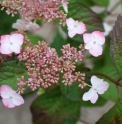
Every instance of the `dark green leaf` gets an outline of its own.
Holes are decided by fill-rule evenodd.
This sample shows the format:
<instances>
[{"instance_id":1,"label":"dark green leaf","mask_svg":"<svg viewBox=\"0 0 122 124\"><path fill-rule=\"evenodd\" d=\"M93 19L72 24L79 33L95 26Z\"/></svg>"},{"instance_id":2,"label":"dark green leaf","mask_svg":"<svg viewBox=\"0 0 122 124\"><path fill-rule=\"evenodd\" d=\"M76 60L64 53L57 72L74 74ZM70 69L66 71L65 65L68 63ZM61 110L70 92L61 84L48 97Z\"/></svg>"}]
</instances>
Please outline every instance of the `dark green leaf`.
<instances>
[{"instance_id":1,"label":"dark green leaf","mask_svg":"<svg viewBox=\"0 0 122 124\"><path fill-rule=\"evenodd\" d=\"M109 4L110 0L92 0L94 3L100 6L102 6L107 7Z\"/></svg>"},{"instance_id":2,"label":"dark green leaf","mask_svg":"<svg viewBox=\"0 0 122 124\"><path fill-rule=\"evenodd\" d=\"M15 60L11 60L11 61L4 62L1 66L0 64L0 85L6 84L10 86L14 89L17 89L17 78L21 77L22 76L26 76L26 72L25 67L23 63Z\"/></svg>"},{"instance_id":3,"label":"dark green leaf","mask_svg":"<svg viewBox=\"0 0 122 124\"><path fill-rule=\"evenodd\" d=\"M122 124L122 99L119 99L115 105L104 115L103 115L101 119L100 117L100 120L95 124Z\"/></svg>"},{"instance_id":4,"label":"dark green leaf","mask_svg":"<svg viewBox=\"0 0 122 124\"><path fill-rule=\"evenodd\" d=\"M66 40L62 37L59 31L57 30L54 41L53 42L50 46L53 48L55 48L59 56L63 55L62 54L60 48L61 50L62 46L66 44Z\"/></svg>"},{"instance_id":5,"label":"dark green leaf","mask_svg":"<svg viewBox=\"0 0 122 124\"><path fill-rule=\"evenodd\" d=\"M85 5L89 7L94 5L94 2L91 0L70 0L70 2L80 2Z\"/></svg>"},{"instance_id":6,"label":"dark green leaf","mask_svg":"<svg viewBox=\"0 0 122 124\"><path fill-rule=\"evenodd\" d=\"M73 115L78 111L80 106L79 107L79 103L71 101L70 101L62 96L59 89L55 89L57 90L52 90L47 92L44 94L40 96L33 102L31 106L31 110L33 117L33 123L36 124L64 124L62 123L67 124L65 121L66 120Z\"/></svg>"},{"instance_id":7,"label":"dark green leaf","mask_svg":"<svg viewBox=\"0 0 122 124\"><path fill-rule=\"evenodd\" d=\"M27 35L29 39L30 39L32 44L37 45L39 40L41 42L43 40L45 40L41 37L33 34L28 33Z\"/></svg>"},{"instance_id":8,"label":"dark green leaf","mask_svg":"<svg viewBox=\"0 0 122 124\"><path fill-rule=\"evenodd\" d=\"M111 34L111 48L110 48L113 61L116 68L120 76L122 77L122 16L119 15L116 22L115 21L115 26L114 26L112 31Z\"/></svg>"},{"instance_id":9,"label":"dark green leaf","mask_svg":"<svg viewBox=\"0 0 122 124\"><path fill-rule=\"evenodd\" d=\"M13 18L11 15L7 15L5 11L6 10L0 11L0 35L7 34L8 34L15 29L12 29L12 24L16 22L17 19L19 19L19 15L15 15ZM1 5L0 7L1 9Z\"/></svg>"}]
</instances>

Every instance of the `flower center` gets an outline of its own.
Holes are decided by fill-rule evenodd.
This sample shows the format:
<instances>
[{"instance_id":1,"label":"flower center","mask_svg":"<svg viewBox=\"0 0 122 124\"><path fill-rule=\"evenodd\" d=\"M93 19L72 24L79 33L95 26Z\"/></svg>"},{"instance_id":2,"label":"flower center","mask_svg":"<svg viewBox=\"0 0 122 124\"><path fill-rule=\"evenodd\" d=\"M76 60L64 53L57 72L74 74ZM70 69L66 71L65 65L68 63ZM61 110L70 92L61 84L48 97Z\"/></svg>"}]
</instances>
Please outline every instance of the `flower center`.
<instances>
[{"instance_id":1,"label":"flower center","mask_svg":"<svg viewBox=\"0 0 122 124\"><path fill-rule=\"evenodd\" d=\"M96 41L94 41L93 44L96 44Z\"/></svg>"}]
</instances>

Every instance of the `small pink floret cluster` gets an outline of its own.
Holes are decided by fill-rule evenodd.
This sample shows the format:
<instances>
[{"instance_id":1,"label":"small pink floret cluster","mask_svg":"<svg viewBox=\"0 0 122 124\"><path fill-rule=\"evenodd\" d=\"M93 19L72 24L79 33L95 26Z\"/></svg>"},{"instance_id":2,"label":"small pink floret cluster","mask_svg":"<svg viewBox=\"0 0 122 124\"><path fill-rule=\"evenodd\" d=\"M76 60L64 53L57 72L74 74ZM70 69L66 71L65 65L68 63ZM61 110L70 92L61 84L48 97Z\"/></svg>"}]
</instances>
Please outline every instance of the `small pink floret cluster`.
<instances>
[{"instance_id":1,"label":"small pink floret cluster","mask_svg":"<svg viewBox=\"0 0 122 124\"><path fill-rule=\"evenodd\" d=\"M19 54L21 49L21 45L22 45L24 40L24 36L22 34L16 33L15 34L7 35L2 35L0 41L0 45L1 43L0 48L0 53L3 54L10 54L14 52L14 53Z\"/></svg>"},{"instance_id":2,"label":"small pink floret cluster","mask_svg":"<svg viewBox=\"0 0 122 124\"><path fill-rule=\"evenodd\" d=\"M6 85L2 85L0 88L0 94L2 98L2 101L6 108L13 108L17 106L21 106L19 105L24 104L24 100L22 96L20 94L16 93L17 92L13 90L10 86Z\"/></svg>"},{"instance_id":3,"label":"small pink floret cluster","mask_svg":"<svg viewBox=\"0 0 122 124\"><path fill-rule=\"evenodd\" d=\"M69 37L73 38L76 34L83 34L83 38L85 45L85 49L89 50L90 54L96 57L97 57L102 54L103 49L102 46L105 42L105 37L103 33L99 31L95 31L91 33L85 33L87 30L85 24L83 22L75 21L74 19L70 18L68 19L66 19L66 23L68 28L68 33Z\"/></svg>"}]
</instances>

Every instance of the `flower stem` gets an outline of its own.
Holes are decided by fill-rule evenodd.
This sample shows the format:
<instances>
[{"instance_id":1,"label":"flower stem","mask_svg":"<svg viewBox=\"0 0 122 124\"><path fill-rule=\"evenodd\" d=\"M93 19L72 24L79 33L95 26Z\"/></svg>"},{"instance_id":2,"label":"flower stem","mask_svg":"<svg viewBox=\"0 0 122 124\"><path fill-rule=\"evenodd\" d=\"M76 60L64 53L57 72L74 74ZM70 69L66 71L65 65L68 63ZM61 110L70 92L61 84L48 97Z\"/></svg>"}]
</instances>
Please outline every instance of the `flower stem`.
<instances>
[{"instance_id":1,"label":"flower stem","mask_svg":"<svg viewBox=\"0 0 122 124\"><path fill-rule=\"evenodd\" d=\"M120 98L121 97L120 90L117 84L118 84L121 79L118 79L117 83L116 81L116 86L118 94L118 98Z\"/></svg>"}]
</instances>

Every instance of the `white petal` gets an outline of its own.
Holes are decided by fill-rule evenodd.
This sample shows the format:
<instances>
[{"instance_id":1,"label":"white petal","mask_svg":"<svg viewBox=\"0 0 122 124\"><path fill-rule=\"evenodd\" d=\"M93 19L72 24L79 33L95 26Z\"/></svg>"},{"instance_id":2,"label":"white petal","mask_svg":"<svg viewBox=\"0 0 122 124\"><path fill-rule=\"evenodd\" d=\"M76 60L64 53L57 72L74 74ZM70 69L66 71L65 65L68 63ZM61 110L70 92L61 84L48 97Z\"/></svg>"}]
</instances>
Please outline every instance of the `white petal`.
<instances>
[{"instance_id":1,"label":"white petal","mask_svg":"<svg viewBox=\"0 0 122 124\"><path fill-rule=\"evenodd\" d=\"M93 41L90 41L86 43L85 48L86 49L91 49L93 46Z\"/></svg>"},{"instance_id":2,"label":"white petal","mask_svg":"<svg viewBox=\"0 0 122 124\"><path fill-rule=\"evenodd\" d=\"M14 45L10 45L10 49L11 51L16 53L17 54L21 53L20 52L21 47L20 46L19 44L12 44Z\"/></svg>"},{"instance_id":3,"label":"white petal","mask_svg":"<svg viewBox=\"0 0 122 124\"><path fill-rule=\"evenodd\" d=\"M0 89L0 93L2 98L6 98L5 99L10 97L11 95L12 94L16 92L13 90L12 89L10 86L6 85L2 85Z\"/></svg>"},{"instance_id":4,"label":"white petal","mask_svg":"<svg viewBox=\"0 0 122 124\"><path fill-rule=\"evenodd\" d=\"M10 108L14 108L15 106L12 101L11 98L7 98L9 99L2 99L2 101L5 106L5 107Z\"/></svg>"},{"instance_id":5,"label":"white petal","mask_svg":"<svg viewBox=\"0 0 122 124\"><path fill-rule=\"evenodd\" d=\"M16 93L13 93L12 96L12 102L17 106L22 105L20 104L24 104L24 100L22 96Z\"/></svg>"},{"instance_id":6,"label":"white petal","mask_svg":"<svg viewBox=\"0 0 122 124\"><path fill-rule=\"evenodd\" d=\"M92 42L90 41L94 42L95 40L92 34L88 33L84 33L86 34L83 34L83 39L85 43Z\"/></svg>"},{"instance_id":7,"label":"white petal","mask_svg":"<svg viewBox=\"0 0 122 124\"><path fill-rule=\"evenodd\" d=\"M97 86L97 90L98 94L102 94L108 89L109 85L109 83L107 82L103 82L99 83L99 85Z\"/></svg>"},{"instance_id":8,"label":"white petal","mask_svg":"<svg viewBox=\"0 0 122 124\"><path fill-rule=\"evenodd\" d=\"M66 3L62 3L64 4L62 5L66 13L68 13L68 7Z\"/></svg>"},{"instance_id":9,"label":"white petal","mask_svg":"<svg viewBox=\"0 0 122 124\"><path fill-rule=\"evenodd\" d=\"M66 18L66 23L68 27L68 30L70 30L74 29L74 26L75 20L71 18L67 19Z\"/></svg>"},{"instance_id":10,"label":"white petal","mask_svg":"<svg viewBox=\"0 0 122 124\"><path fill-rule=\"evenodd\" d=\"M94 88L96 88L99 84L99 83L103 82L103 79L101 79L97 77L94 75L91 77L91 83Z\"/></svg>"},{"instance_id":11,"label":"white petal","mask_svg":"<svg viewBox=\"0 0 122 124\"><path fill-rule=\"evenodd\" d=\"M97 57L102 54L103 49L102 46L101 46L97 44L96 45L92 45L94 46L90 49L89 48L89 52L94 56Z\"/></svg>"},{"instance_id":12,"label":"white petal","mask_svg":"<svg viewBox=\"0 0 122 124\"><path fill-rule=\"evenodd\" d=\"M74 28L73 30L69 30L68 33L69 37L73 38L76 34L76 32Z\"/></svg>"},{"instance_id":13,"label":"white petal","mask_svg":"<svg viewBox=\"0 0 122 124\"><path fill-rule=\"evenodd\" d=\"M89 88L91 89L87 92L85 93L84 94L82 98L84 101L87 101L91 99L94 95L96 93L94 89L93 88Z\"/></svg>"},{"instance_id":14,"label":"white petal","mask_svg":"<svg viewBox=\"0 0 122 124\"><path fill-rule=\"evenodd\" d=\"M95 41L101 45L103 45L105 42L105 37L103 33L103 32L98 31L94 31L93 33L92 31L92 35L95 37Z\"/></svg>"},{"instance_id":15,"label":"white petal","mask_svg":"<svg viewBox=\"0 0 122 124\"><path fill-rule=\"evenodd\" d=\"M24 40L24 36L21 34L15 33L17 34L13 34L10 36L10 40L13 44L17 44L22 45Z\"/></svg>"},{"instance_id":16,"label":"white petal","mask_svg":"<svg viewBox=\"0 0 122 124\"><path fill-rule=\"evenodd\" d=\"M94 103L92 104L96 103L96 102L98 98L98 94L96 92L93 97L90 99L91 103Z\"/></svg>"}]
</instances>

